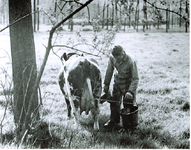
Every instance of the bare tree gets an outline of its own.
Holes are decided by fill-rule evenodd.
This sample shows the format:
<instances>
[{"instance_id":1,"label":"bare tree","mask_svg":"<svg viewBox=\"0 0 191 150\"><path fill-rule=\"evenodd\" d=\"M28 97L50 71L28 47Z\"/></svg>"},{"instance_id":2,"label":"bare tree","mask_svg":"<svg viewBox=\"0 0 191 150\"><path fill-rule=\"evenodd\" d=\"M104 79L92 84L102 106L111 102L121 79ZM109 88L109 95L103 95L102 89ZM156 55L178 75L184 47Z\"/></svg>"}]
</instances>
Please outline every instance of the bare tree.
<instances>
[{"instance_id":1,"label":"bare tree","mask_svg":"<svg viewBox=\"0 0 191 150\"><path fill-rule=\"evenodd\" d=\"M26 0L22 1L18 0L13 0L15 1L9 0L9 23L12 24L15 20L24 16L28 15L28 16L10 26L10 35L11 47L12 67L13 73L14 95L14 119L16 126L16 138L18 143L20 141L23 134L31 123L31 119L27 119L26 116L34 114L33 117L37 120L39 119L39 115L37 107L38 105L38 96L37 89L34 91L33 89L36 77L37 77L37 72L36 59L34 41L32 22L31 7L31 0ZM30 97L32 92L34 92L34 96L31 103L30 102ZM29 112L29 107L31 108ZM29 102L31 105L29 106Z\"/></svg>"},{"instance_id":2,"label":"bare tree","mask_svg":"<svg viewBox=\"0 0 191 150\"><path fill-rule=\"evenodd\" d=\"M136 23L135 22L136 26L136 30L138 33L139 20L139 0L137 0L136 10L135 17L135 21Z\"/></svg>"},{"instance_id":3,"label":"bare tree","mask_svg":"<svg viewBox=\"0 0 191 150\"><path fill-rule=\"evenodd\" d=\"M102 28L104 28L105 22L105 11L106 5L105 7L105 2L104 0L103 13L102 26Z\"/></svg>"}]
</instances>

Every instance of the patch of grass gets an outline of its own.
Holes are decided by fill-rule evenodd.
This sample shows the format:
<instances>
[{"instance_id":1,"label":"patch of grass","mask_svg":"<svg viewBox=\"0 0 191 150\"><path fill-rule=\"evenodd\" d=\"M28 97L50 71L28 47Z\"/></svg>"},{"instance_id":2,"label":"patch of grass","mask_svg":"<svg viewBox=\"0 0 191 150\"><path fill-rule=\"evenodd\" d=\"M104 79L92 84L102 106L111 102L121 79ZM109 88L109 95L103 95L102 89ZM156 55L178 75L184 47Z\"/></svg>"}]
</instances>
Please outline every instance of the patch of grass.
<instances>
[{"instance_id":1,"label":"patch of grass","mask_svg":"<svg viewBox=\"0 0 191 150\"><path fill-rule=\"evenodd\" d=\"M41 81L40 84L41 85L45 86L50 85L56 84L54 85L59 84L55 81L49 80L51 81Z\"/></svg>"},{"instance_id":2,"label":"patch of grass","mask_svg":"<svg viewBox=\"0 0 191 150\"><path fill-rule=\"evenodd\" d=\"M2 135L3 138L2 143L3 141L3 145L7 145L6 144L14 142L15 135L14 132L10 131L6 132L6 133Z\"/></svg>"},{"instance_id":3,"label":"patch of grass","mask_svg":"<svg viewBox=\"0 0 191 150\"><path fill-rule=\"evenodd\" d=\"M138 91L136 92L140 93L151 94L155 95L158 94L162 95L171 93L172 90L174 90L170 87L165 87L167 88L157 89L144 89L146 88L138 89Z\"/></svg>"}]
</instances>

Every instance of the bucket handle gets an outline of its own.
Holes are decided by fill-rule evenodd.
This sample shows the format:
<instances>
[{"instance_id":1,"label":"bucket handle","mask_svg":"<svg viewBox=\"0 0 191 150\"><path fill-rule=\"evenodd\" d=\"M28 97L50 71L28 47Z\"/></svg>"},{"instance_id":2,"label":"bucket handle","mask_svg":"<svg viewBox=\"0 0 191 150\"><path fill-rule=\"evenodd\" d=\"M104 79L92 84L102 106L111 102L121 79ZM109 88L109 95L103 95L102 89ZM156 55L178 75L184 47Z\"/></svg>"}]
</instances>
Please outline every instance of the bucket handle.
<instances>
[{"instance_id":1,"label":"bucket handle","mask_svg":"<svg viewBox=\"0 0 191 150\"><path fill-rule=\"evenodd\" d=\"M132 104L133 105L135 103L131 103L125 102L125 104ZM135 105L138 106L137 102L135 101L137 100L133 101L137 104ZM124 97L123 95L122 100Z\"/></svg>"}]
</instances>

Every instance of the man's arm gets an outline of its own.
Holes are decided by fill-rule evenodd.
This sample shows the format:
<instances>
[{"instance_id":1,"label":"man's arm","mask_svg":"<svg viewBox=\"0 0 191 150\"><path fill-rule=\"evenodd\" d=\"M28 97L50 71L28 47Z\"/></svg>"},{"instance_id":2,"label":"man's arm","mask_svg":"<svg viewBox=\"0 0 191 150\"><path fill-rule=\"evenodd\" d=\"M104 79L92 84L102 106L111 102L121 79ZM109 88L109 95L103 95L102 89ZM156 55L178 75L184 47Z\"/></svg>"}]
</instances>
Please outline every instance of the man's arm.
<instances>
[{"instance_id":1,"label":"man's arm","mask_svg":"<svg viewBox=\"0 0 191 150\"><path fill-rule=\"evenodd\" d=\"M105 84L104 91L105 93L108 89L109 91L109 87L113 73L114 69L114 67L112 63L112 58L110 57L109 59L107 68L105 76L104 84Z\"/></svg>"},{"instance_id":2,"label":"man's arm","mask_svg":"<svg viewBox=\"0 0 191 150\"><path fill-rule=\"evenodd\" d=\"M134 94L135 94L136 90L138 87L138 85L139 79L137 66L135 61L133 61L131 67L130 66L132 78L131 81L131 83L129 87L129 90L128 91Z\"/></svg>"}]
</instances>

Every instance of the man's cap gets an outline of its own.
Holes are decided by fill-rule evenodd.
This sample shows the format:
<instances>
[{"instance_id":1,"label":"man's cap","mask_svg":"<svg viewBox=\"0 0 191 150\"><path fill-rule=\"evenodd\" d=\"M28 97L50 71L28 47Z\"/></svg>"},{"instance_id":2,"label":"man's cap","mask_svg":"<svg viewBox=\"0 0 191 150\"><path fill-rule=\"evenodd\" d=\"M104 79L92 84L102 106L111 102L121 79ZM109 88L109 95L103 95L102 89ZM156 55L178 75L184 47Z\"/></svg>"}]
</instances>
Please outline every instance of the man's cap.
<instances>
[{"instance_id":1,"label":"man's cap","mask_svg":"<svg viewBox=\"0 0 191 150\"><path fill-rule=\"evenodd\" d=\"M113 49L112 50L112 55L115 56L121 55L124 50L123 49L120 45L115 45Z\"/></svg>"}]
</instances>

